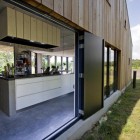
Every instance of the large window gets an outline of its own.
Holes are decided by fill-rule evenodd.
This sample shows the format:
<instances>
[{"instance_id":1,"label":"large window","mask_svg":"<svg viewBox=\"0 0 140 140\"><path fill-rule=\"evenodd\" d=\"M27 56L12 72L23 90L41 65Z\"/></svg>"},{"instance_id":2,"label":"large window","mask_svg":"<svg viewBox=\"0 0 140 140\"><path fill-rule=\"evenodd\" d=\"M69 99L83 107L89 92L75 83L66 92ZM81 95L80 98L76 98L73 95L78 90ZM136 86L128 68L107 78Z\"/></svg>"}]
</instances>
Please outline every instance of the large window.
<instances>
[{"instance_id":1,"label":"large window","mask_svg":"<svg viewBox=\"0 0 140 140\"><path fill-rule=\"evenodd\" d=\"M50 67L51 69L54 65L55 67L55 56L50 56Z\"/></svg>"},{"instance_id":2,"label":"large window","mask_svg":"<svg viewBox=\"0 0 140 140\"><path fill-rule=\"evenodd\" d=\"M118 55L117 50L113 49L108 46L107 45L104 49L104 94L105 98L109 96L117 89L117 78L118 74L117 76L118 71L117 56L118 58L117 53Z\"/></svg>"},{"instance_id":3,"label":"large window","mask_svg":"<svg viewBox=\"0 0 140 140\"><path fill-rule=\"evenodd\" d=\"M52 134L54 135L65 127L74 122L79 115L79 93L78 78L74 78L78 75L78 55L74 55L78 53L78 33L74 32L76 30L65 25L61 27L62 23L56 24L60 22L54 19L47 16L40 16L43 14L38 11L34 12L31 10L26 11L23 4L23 9L10 5L15 8L13 9L9 7L8 10L13 11L13 17L15 13L21 12L22 13L15 16L25 15L27 24L30 21L32 30L31 31L32 36L28 38L28 36L25 38L29 40L16 39L15 37L13 41L17 41L18 44L1 45L6 43L0 41L0 73L8 74L7 68L9 65L13 67L12 72L15 71L16 77L24 78L25 81L22 85L22 89L18 83L19 79L15 82L16 86L13 85L17 95L15 99L16 107L15 109L15 103L11 104L12 112L17 112L17 115L13 116L15 119L9 119L8 124L6 120L6 116L0 114L0 120L3 119L5 125L1 127L6 128L4 131L0 131L1 135L9 139L15 138L10 133L16 134L17 139L23 136L23 139L27 139L30 137L31 140L35 138L40 140L43 139L49 139ZM16 123L21 125L16 127L15 128L15 132L12 128L12 124ZM29 131L25 131L24 136L22 135L24 129L28 124ZM76 73L69 74L68 71L72 72L76 65ZM19 28L19 32L23 33L22 32L22 28ZM22 123L20 116L27 116L22 118ZM73 62L72 58L77 60ZM3 7L7 7L7 5L3 5ZM6 72L2 72L5 70L6 68ZM16 131L16 130L18 130L18 135ZM31 135L31 133L34 134L36 135ZM33 118L31 122L31 117ZM6 102L8 103L8 99ZM26 78L25 80L24 75ZM10 114L13 115L14 113Z\"/></svg>"},{"instance_id":4,"label":"large window","mask_svg":"<svg viewBox=\"0 0 140 140\"><path fill-rule=\"evenodd\" d=\"M9 66L8 65L11 67L13 67L14 63L14 50L13 46L4 45L0 45L0 74L4 74L5 69Z\"/></svg>"},{"instance_id":5,"label":"large window","mask_svg":"<svg viewBox=\"0 0 140 140\"><path fill-rule=\"evenodd\" d=\"M48 66L49 68L49 56L47 55L42 55L42 69L44 69L45 70Z\"/></svg>"},{"instance_id":6,"label":"large window","mask_svg":"<svg viewBox=\"0 0 140 140\"><path fill-rule=\"evenodd\" d=\"M57 60L56 67L57 65L59 72L60 70L60 74L62 71L62 64L61 59L62 61L62 57L58 56L57 55Z\"/></svg>"}]
</instances>

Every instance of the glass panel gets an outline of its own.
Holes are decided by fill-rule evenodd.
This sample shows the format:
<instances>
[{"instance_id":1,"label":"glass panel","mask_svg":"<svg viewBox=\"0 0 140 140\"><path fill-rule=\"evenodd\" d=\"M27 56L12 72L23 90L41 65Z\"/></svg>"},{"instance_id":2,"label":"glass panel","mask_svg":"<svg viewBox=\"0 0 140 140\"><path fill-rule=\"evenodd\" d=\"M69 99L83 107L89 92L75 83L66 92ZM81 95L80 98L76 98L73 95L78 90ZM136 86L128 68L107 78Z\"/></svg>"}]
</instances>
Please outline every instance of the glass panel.
<instances>
[{"instance_id":1,"label":"glass panel","mask_svg":"<svg viewBox=\"0 0 140 140\"><path fill-rule=\"evenodd\" d=\"M67 72L66 67L67 69L67 63L66 65L67 61L66 63L66 57L63 57L62 70L64 75L65 73L66 75L66 70Z\"/></svg>"},{"instance_id":2,"label":"glass panel","mask_svg":"<svg viewBox=\"0 0 140 140\"><path fill-rule=\"evenodd\" d=\"M55 66L55 56L50 56L50 68L53 69L51 68Z\"/></svg>"},{"instance_id":3,"label":"glass panel","mask_svg":"<svg viewBox=\"0 0 140 140\"><path fill-rule=\"evenodd\" d=\"M11 69L14 68L14 51L13 46L9 46L8 44L6 45L0 45L0 74L4 75L5 73L6 75L6 71L10 72L10 74L12 74L11 71L12 73Z\"/></svg>"},{"instance_id":4,"label":"glass panel","mask_svg":"<svg viewBox=\"0 0 140 140\"><path fill-rule=\"evenodd\" d=\"M48 64L49 59L48 61L49 56L45 55L43 55L42 58L42 70L43 68L45 69L49 66L49 62Z\"/></svg>"},{"instance_id":5,"label":"glass panel","mask_svg":"<svg viewBox=\"0 0 140 140\"><path fill-rule=\"evenodd\" d=\"M110 56L109 63L109 81L110 91L114 91L114 49L113 51L110 47L109 51L110 55L108 56Z\"/></svg>"},{"instance_id":6,"label":"glass panel","mask_svg":"<svg viewBox=\"0 0 140 140\"><path fill-rule=\"evenodd\" d=\"M31 52L31 73L34 74L36 73L36 54L33 52Z\"/></svg>"},{"instance_id":7,"label":"glass panel","mask_svg":"<svg viewBox=\"0 0 140 140\"><path fill-rule=\"evenodd\" d=\"M74 65L73 67L74 64L73 57L69 57L68 60L68 72L70 73L74 73Z\"/></svg>"},{"instance_id":8,"label":"glass panel","mask_svg":"<svg viewBox=\"0 0 140 140\"><path fill-rule=\"evenodd\" d=\"M118 51L116 49L115 51L114 64L114 72L115 70L114 75L114 91L116 91L118 87L117 84L118 86Z\"/></svg>"},{"instance_id":9,"label":"glass panel","mask_svg":"<svg viewBox=\"0 0 140 140\"><path fill-rule=\"evenodd\" d=\"M61 60L61 56L60 58L58 55L57 60L56 66L57 66L59 71L61 72L62 71Z\"/></svg>"},{"instance_id":10,"label":"glass panel","mask_svg":"<svg viewBox=\"0 0 140 140\"><path fill-rule=\"evenodd\" d=\"M107 92L107 47L105 47L104 50L104 96L106 96Z\"/></svg>"}]
</instances>

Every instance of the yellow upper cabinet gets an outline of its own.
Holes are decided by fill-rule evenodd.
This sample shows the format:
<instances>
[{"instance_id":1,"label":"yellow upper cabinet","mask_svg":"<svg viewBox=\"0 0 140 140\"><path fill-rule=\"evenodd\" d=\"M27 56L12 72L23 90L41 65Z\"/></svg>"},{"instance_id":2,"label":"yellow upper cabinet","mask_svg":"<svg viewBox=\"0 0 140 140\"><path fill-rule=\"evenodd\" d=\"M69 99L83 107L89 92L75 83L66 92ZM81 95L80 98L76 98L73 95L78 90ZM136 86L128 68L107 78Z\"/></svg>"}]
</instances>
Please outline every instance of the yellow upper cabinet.
<instances>
[{"instance_id":1,"label":"yellow upper cabinet","mask_svg":"<svg viewBox=\"0 0 140 140\"><path fill-rule=\"evenodd\" d=\"M17 30L16 36L19 38L23 38L23 13L16 11L16 32Z\"/></svg>"},{"instance_id":2,"label":"yellow upper cabinet","mask_svg":"<svg viewBox=\"0 0 140 140\"><path fill-rule=\"evenodd\" d=\"M43 22L43 43L47 44L48 42L48 24L45 22Z\"/></svg>"},{"instance_id":3,"label":"yellow upper cabinet","mask_svg":"<svg viewBox=\"0 0 140 140\"><path fill-rule=\"evenodd\" d=\"M57 36L56 40L57 38L56 42L56 46L60 46L60 41L61 43L60 39L61 41L61 32L59 28L57 28L57 33L56 38Z\"/></svg>"},{"instance_id":4,"label":"yellow upper cabinet","mask_svg":"<svg viewBox=\"0 0 140 140\"><path fill-rule=\"evenodd\" d=\"M43 34L43 22L41 20L37 19L37 42L41 42L42 44L43 38L43 36L42 38Z\"/></svg>"},{"instance_id":5,"label":"yellow upper cabinet","mask_svg":"<svg viewBox=\"0 0 140 140\"><path fill-rule=\"evenodd\" d=\"M0 14L0 20L1 18L0 22L1 26L0 27L0 37L1 39L7 36L15 37L16 35L16 17L15 10L11 8L8 8L8 7L4 9Z\"/></svg>"},{"instance_id":6,"label":"yellow upper cabinet","mask_svg":"<svg viewBox=\"0 0 140 140\"><path fill-rule=\"evenodd\" d=\"M36 18L32 17L31 18L31 40L33 41L37 41L37 23Z\"/></svg>"},{"instance_id":7,"label":"yellow upper cabinet","mask_svg":"<svg viewBox=\"0 0 140 140\"><path fill-rule=\"evenodd\" d=\"M32 41L38 42L55 46L60 46L60 35L61 37L60 29L54 25L51 24L41 20L34 17L21 12L15 10L11 8L7 7L0 13L0 20L1 18L0 25L1 23L0 30L0 39L2 39L8 36L13 37L15 37Z\"/></svg>"},{"instance_id":8,"label":"yellow upper cabinet","mask_svg":"<svg viewBox=\"0 0 140 140\"><path fill-rule=\"evenodd\" d=\"M48 44L52 45L53 43L53 26L49 24L48 25Z\"/></svg>"},{"instance_id":9,"label":"yellow upper cabinet","mask_svg":"<svg viewBox=\"0 0 140 140\"><path fill-rule=\"evenodd\" d=\"M53 29L53 43L52 41L53 44L51 45L57 46L57 27L53 26L52 31Z\"/></svg>"},{"instance_id":10,"label":"yellow upper cabinet","mask_svg":"<svg viewBox=\"0 0 140 140\"><path fill-rule=\"evenodd\" d=\"M24 29L24 39L30 40L31 38L31 23L30 16L25 14L24 15L24 23L23 21Z\"/></svg>"}]
</instances>

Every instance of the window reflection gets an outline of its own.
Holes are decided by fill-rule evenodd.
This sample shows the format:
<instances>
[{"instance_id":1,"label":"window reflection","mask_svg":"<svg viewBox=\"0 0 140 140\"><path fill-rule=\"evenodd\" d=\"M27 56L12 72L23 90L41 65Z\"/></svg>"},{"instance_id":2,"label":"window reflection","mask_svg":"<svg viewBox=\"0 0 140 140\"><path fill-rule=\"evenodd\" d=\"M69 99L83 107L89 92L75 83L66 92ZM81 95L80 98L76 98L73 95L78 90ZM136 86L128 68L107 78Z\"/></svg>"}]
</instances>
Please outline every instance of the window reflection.
<instances>
[{"instance_id":1,"label":"window reflection","mask_svg":"<svg viewBox=\"0 0 140 140\"><path fill-rule=\"evenodd\" d=\"M49 56L47 55L42 55L42 69L44 69L44 72L46 68L49 67Z\"/></svg>"},{"instance_id":2,"label":"window reflection","mask_svg":"<svg viewBox=\"0 0 140 140\"><path fill-rule=\"evenodd\" d=\"M52 69L53 66L55 66L55 56L50 56L50 68Z\"/></svg>"},{"instance_id":3,"label":"window reflection","mask_svg":"<svg viewBox=\"0 0 140 140\"><path fill-rule=\"evenodd\" d=\"M105 47L104 50L104 95L108 94L107 93L107 47Z\"/></svg>"},{"instance_id":4,"label":"window reflection","mask_svg":"<svg viewBox=\"0 0 140 140\"><path fill-rule=\"evenodd\" d=\"M57 61L56 66L57 66L59 71L61 72L62 71L61 58L60 56L57 56Z\"/></svg>"},{"instance_id":5,"label":"window reflection","mask_svg":"<svg viewBox=\"0 0 140 140\"><path fill-rule=\"evenodd\" d=\"M118 55L117 50L115 50L111 48L108 46L107 45L104 49L104 96L105 98L109 96L117 89L117 81L118 65L118 61L117 63Z\"/></svg>"},{"instance_id":6,"label":"window reflection","mask_svg":"<svg viewBox=\"0 0 140 140\"><path fill-rule=\"evenodd\" d=\"M113 91L114 91L114 49L113 51L110 47L109 51L110 55L109 56L109 80L110 92Z\"/></svg>"},{"instance_id":7,"label":"window reflection","mask_svg":"<svg viewBox=\"0 0 140 140\"><path fill-rule=\"evenodd\" d=\"M65 74L66 74L67 70L67 64L66 57L63 57L62 62L62 73Z\"/></svg>"}]
</instances>

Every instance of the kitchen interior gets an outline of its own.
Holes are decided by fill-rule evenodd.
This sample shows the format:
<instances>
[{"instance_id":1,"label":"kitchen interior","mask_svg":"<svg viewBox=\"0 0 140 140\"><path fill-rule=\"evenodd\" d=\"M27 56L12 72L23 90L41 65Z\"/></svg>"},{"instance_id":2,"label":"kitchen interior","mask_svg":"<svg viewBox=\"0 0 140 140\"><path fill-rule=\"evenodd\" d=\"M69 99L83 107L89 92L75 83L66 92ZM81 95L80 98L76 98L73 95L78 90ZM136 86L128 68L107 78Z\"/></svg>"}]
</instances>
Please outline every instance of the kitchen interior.
<instances>
[{"instance_id":1,"label":"kitchen interior","mask_svg":"<svg viewBox=\"0 0 140 140\"><path fill-rule=\"evenodd\" d=\"M11 6L7 7L4 2L0 8L0 17L1 21L0 30L0 55L1 59L0 68L0 122L2 123L0 131L0 136L4 139L17 139L21 137L24 139L42 139L56 130L66 123L71 120L75 117L75 108L74 104L75 96L75 92L74 88L75 84L75 32L48 20L37 16L31 13L25 11L16 7ZM11 129L14 127L16 129Z\"/></svg>"}]
</instances>

